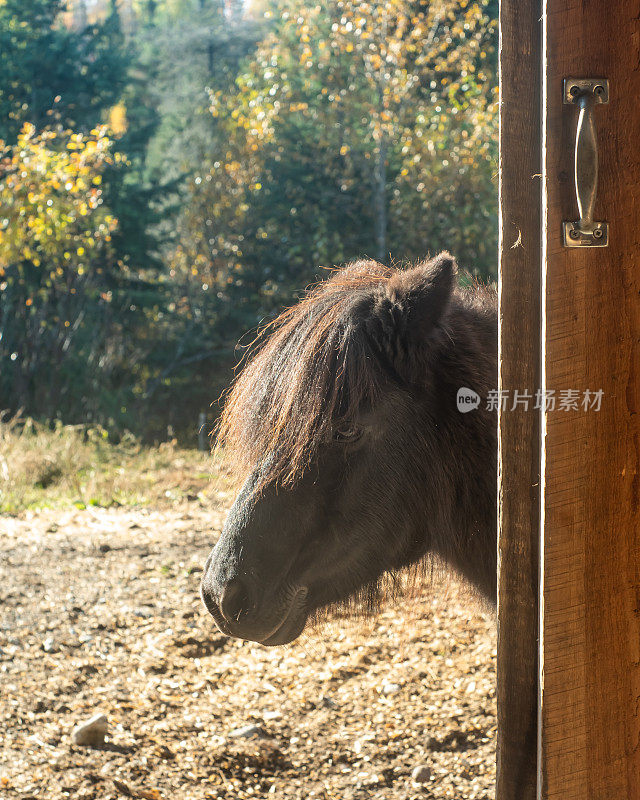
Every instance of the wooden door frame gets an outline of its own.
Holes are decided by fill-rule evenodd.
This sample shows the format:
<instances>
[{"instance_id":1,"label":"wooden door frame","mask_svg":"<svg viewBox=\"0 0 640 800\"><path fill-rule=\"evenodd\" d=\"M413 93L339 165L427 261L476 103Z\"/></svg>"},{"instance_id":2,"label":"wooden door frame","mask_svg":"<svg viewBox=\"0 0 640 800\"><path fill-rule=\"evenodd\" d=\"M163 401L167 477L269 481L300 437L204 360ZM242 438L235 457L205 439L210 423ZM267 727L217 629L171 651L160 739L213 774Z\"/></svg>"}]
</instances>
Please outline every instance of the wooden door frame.
<instances>
[{"instance_id":1,"label":"wooden door frame","mask_svg":"<svg viewBox=\"0 0 640 800\"><path fill-rule=\"evenodd\" d=\"M640 147L640 68L640 8L636 0L538 0L501 0L500 243L499 389L511 394L516 390L604 390L601 413L505 408L499 419L498 645L498 800L640 800ZM610 84L608 109L595 110L602 170L595 217L610 223L609 248L565 248L562 239L562 220L575 219L573 157L577 112L562 102L565 77L607 78Z\"/></svg>"},{"instance_id":2,"label":"wooden door frame","mask_svg":"<svg viewBox=\"0 0 640 800\"><path fill-rule=\"evenodd\" d=\"M500 0L500 74L499 361L499 391L534 390L541 385L541 127L542 0ZM499 463L498 606L497 685L498 721L496 797L500 800L535 800L537 783L539 566L540 550L540 442L541 420L539 411L522 409L499 411ZM515 140L522 144L517 149L511 145Z\"/></svg>"}]
</instances>

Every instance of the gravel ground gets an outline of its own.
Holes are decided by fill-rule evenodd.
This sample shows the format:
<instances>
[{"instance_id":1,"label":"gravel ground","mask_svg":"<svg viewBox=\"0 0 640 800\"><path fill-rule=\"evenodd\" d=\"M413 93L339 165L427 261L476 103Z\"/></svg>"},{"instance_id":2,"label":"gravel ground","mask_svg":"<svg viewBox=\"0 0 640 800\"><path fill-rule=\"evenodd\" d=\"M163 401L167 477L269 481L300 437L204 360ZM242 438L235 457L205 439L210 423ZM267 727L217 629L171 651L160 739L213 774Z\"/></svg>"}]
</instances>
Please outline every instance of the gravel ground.
<instances>
[{"instance_id":1,"label":"gravel ground","mask_svg":"<svg viewBox=\"0 0 640 800\"><path fill-rule=\"evenodd\" d=\"M168 510L91 508L31 513L19 518L0 517L0 604L0 798L17 798L147 798L151 800L237 799L258 797L347 799L492 798L495 778L495 620L452 581L437 580L405 600L385 605L375 617L363 619L334 616L284 648L267 648L221 637L202 608L197 594L201 567L220 529L225 514L194 502ZM105 743L97 748L74 745L70 733L77 724L98 713L107 715L109 728Z\"/></svg>"}]
</instances>

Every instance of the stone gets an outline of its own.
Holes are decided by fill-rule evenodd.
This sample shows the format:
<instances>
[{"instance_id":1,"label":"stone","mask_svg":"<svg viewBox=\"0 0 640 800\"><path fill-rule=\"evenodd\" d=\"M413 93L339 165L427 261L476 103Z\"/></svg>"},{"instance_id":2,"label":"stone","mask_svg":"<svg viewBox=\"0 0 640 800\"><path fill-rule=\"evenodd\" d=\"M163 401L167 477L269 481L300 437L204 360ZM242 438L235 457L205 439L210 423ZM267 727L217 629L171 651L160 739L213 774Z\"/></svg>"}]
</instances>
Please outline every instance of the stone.
<instances>
[{"instance_id":1,"label":"stone","mask_svg":"<svg viewBox=\"0 0 640 800\"><path fill-rule=\"evenodd\" d=\"M321 703L324 707L332 709L336 709L338 707L338 703L333 699L329 696L323 695L321 698Z\"/></svg>"},{"instance_id":2,"label":"stone","mask_svg":"<svg viewBox=\"0 0 640 800\"><path fill-rule=\"evenodd\" d=\"M230 731L228 735L233 738L262 738L266 736L264 729L260 725L254 724L250 724Z\"/></svg>"},{"instance_id":3,"label":"stone","mask_svg":"<svg viewBox=\"0 0 640 800\"><path fill-rule=\"evenodd\" d=\"M382 693L385 695L390 695L398 693L401 689L400 685L396 683L387 683L382 686Z\"/></svg>"},{"instance_id":4,"label":"stone","mask_svg":"<svg viewBox=\"0 0 640 800\"><path fill-rule=\"evenodd\" d=\"M412 772L411 780L415 784L422 784L426 783L430 780L431 774L430 768L426 765L417 765Z\"/></svg>"},{"instance_id":5,"label":"stone","mask_svg":"<svg viewBox=\"0 0 640 800\"><path fill-rule=\"evenodd\" d=\"M78 724L71 733L72 740L75 744L83 746L97 747L104 744L108 728L108 721L106 715L98 713L86 721Z\"/></svg>"}]
</instances>

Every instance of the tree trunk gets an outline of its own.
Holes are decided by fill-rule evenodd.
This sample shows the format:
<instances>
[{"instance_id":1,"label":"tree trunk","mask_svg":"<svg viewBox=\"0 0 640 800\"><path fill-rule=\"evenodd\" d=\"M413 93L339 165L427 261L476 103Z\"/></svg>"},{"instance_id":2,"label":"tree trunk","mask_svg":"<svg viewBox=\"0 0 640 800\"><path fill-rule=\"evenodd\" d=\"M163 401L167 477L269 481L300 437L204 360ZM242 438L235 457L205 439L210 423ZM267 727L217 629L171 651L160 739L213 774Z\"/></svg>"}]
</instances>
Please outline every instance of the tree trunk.
<instances>
[{"instance_id":1,"label":"tree trunk","mask_svg":"<svg viewBox=\"0 0 640 800\"><path fill-rule=\"evenodd\" d=\"M73 25L75 30L80 31L84 31L88 24L88 20L86 4L86 0L77 0L73 5Z\"/></svg>"},{"instance_id":2,"label":"tree trunk","mask_svg":"<svg viewBox=\"0 0 640 800\"><path fill-rule=\"evenodd\" d=\"M209 77L213 74L215 62L214 43L211 34L207 41L206 49L207 61L207 69ZM200 9L204 12L207 4L206 0L200 0ZM224 8L223 3L220 8Z\"/></svg>"},{"instance_id":3,"label":"tree trunk","mask_svg":"<svg viewBox=\"0 0 640 800\"><path fill-rule=\"evenodd\" d=\"M386 140L383 134L380 140L376 155L377 159L374 184L375 228L376 250L376 258L381 262L385 262L387 255L387 218L386 195L386 168L387 146Z\"/></svg>"}]
</instances>

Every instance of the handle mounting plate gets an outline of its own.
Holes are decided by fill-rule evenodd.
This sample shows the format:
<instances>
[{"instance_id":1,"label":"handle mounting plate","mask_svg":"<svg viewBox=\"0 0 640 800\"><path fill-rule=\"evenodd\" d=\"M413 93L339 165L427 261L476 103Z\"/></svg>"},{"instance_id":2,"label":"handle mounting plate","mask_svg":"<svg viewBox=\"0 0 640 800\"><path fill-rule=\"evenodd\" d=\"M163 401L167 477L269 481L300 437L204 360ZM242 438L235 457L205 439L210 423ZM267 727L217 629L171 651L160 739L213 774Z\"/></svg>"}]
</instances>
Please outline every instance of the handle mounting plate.
<instances>
[{"instance_id":1,"label":"handle mounting plate","mask_svg":"<svg viewBox=\"0 0 640 800\"><path fill-rule=\"evenodd\" d=\"M574 78L570 77L564 79L563 86L563 100L564 104L577 104L581 95L589 94L593 95L593 101L598 104L608 104L609 100L609 81L604 78Z\"/></svg>"},{"instance_id":2,"label":"handle mounting plate","mask_svg":"<svg viewBox=\"0 0 640 800\"><path fill-rule=\"evenodd\" d=\"M609 227L607 222L595 222L588 226L581 226L579 221L564 221L562 226L563 234L563 245L566 247L607 247L608 243Z\"/></svg>"}]
</instances>

